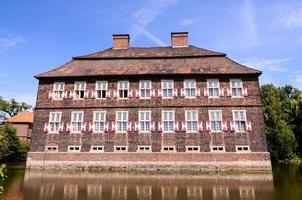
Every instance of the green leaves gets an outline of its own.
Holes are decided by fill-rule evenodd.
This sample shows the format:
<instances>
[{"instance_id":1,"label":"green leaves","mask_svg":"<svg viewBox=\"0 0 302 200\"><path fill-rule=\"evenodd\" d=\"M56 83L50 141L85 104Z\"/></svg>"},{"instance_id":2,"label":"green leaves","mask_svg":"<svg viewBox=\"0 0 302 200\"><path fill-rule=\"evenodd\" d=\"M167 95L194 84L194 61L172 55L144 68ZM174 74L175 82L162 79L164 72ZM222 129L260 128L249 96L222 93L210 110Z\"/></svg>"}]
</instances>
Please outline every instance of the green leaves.
<instances>
[{"instance_id":1,"label":"green leaves","mask_svg":"<svg viewBox=\"0 0 302 200\"><path fill-rule=\"evenodd\" d=\"M0 111L2 111L6 113L11 117L23 111L28 110L32 108L32 106L23 102L18 102L14 99L12 99L8 101L4 100L1 96L0 98Z\"/></svg>"}]
</instances>

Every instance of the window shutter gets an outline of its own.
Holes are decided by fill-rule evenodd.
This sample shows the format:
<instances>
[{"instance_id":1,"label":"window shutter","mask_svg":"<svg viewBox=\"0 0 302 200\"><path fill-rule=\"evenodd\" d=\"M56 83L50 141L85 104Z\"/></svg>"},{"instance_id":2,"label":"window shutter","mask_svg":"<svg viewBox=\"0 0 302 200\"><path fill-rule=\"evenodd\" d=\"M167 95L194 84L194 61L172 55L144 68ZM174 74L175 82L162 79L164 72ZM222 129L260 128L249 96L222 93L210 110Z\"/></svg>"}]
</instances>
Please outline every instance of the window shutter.
<instances>
[{"instance_id":1,"label":"window shutter","mask_svg":"<svg viewBox=\"0 0 302 200\"><path fill-rule=\"evenodd\" d=\"M69 92L69 98L72 99L74 98L74 91L73 90Z\"/></svg>"},{"instance_id":2,"label":"window shutter","mask_svg":"<svg viewBox=\"0 0 302 200\"><path fill-rule=\"evenodd\" d=\"M114 132L116 131L116 125L115 121L112 121L111 124L111 131Z\"/></svg>"},{"instance_id":3,"label":"window shutter","mask_svg":"<svg viewBox=\"0 0 302 200\"><path fill-rule=\"evenodd\" d=\"M71 126L69 122L67 122L66 127L66 132L69 133L71 132Z\"/></svg>"},{"instance_id":4,"label":"window shutter","mask_svg":"<svg viewBox=\"0 0 302 200\"><path fill-rule=\"evenodd\" d=\"M210 121L206 121L206 131L209 132L211 131L211 122Z\"/></svg>"},{"instance_id":5,"label":"window shutter","mask_svg":"<svg viewBox=\"0 0 302 200\"><path fill-rule=\"evenodd\" d=\"M250 120L246 120L246 130L247 132L251 132L252 130L251 121Z\"/></svg>"},{"instance_id":6,"label":"window shutter","mask_svg":"<svg viewBox=\"0 0 302 200\"><path fill-rule=\"evenodd\" d=\"M158 124L158 131L161 132L163 131L163 125L162 121L159 121Z\"/></svg>"},{"instance_id":7,"label":"window shutter","mask_svg":"<svg viewBox=\"0 0 302 200\"><path fill-rule=\"evenodd\" d=\"M162 98L162 89L160 87L158 90L158 97L161 98Z\"/></svg>"},{"instance_id":8,"label":"window shutter","mask_svg":"<svg viewBox=\"0 0 302 200\"><path fill-rule=\"evenodd\" d=\"M106 92L106 98L109 99L111 98L111 90L108 89Z\"/></svg>"},{"instance_id":9,"label":"window shutter","mask_svg":"<svg viewBox=\"0 0 302 200\"><path fill-rule=\"evenodd\" d=\"M89 95L89 90L85 90L84 93L84 98L87 99L88 99Z\"/></svg>"},{"instance_id":10,"label":"window shutter","mask_svg":"<svg viewBox=\"0 0 302 200\"><path fill-rule=\"evenodd\" d=\"M129 89L129 93L128 96L129 98L133 98L134 94L133 96L134 90L133 89Z\"/></svg>"},{"instance_id":11,"label":"window shutter","mask_svg":"<svg viewBox=\"0 0 302 200\"><path fill-rule=\"evenodd\" d=\"M219 88L219 96L222 97L224 96L224 88Z\"/></svg>"},{"instance_id":12,"label":"window shutter","mask_svg":"<svg viewBox=\"0 0 302 200\"><path fill-rule=\"evenodd\" d=\"M113 97L114 99L118 98L118 92L119 91L115 90L113 92Z\"/></svg>"},{"instance_id":13,"label":"window shutter","mask_svg":"<svg viewBox=\"0 0 302 200\"><path fill-rule=\"evenodd\" d=\"M208 97L209 95L208 88L204 88L204 96Z\"/></svg>"},{"instance_id":14,"label":"window shutter","mask_svg":"<svg viewBox=\"0 0 302 200\"><path fill-rule=\"evenodd\" d=\"M182 132L186 132L187 122L183 121L182 122Z\"/></svg>"},{"instance_id":15,"label":"window shutter","mask_svg":"<svg viewBox=\"0 0 302 200\"><path fill-rule=\"evenodd\" d=\"M155 94L155 89L151 89L150 92L151 99L152 97L153 99L156 95Z\"/></svg>"},{"instance_id":16,"label":"window shutter","mask_svg":"<svg viewBox=\"0 0 302 200\"><path fill-rule=\"evenodd\" d=\"M153 132L155 131L155 122L152 120L151 119L150 126L150 131Z\"/></svg>"},{"instance_id":17,"label":"window shutter","mask_svg":"<svg viewBox=\"0 0 302 200\"><path fill-rule=\"evenodd\" d=\"M86 122L83 121L81 124L81 131L83 134L86 130Z\"/></svg>"},{"instance_id":18,"label":"window shutter","mask_svg":"<svg viewBox=\"0 0 302 200\"><path fill-rule=\"evenodd\" d=\"M63 99L67 99L68 97L68 93L69 92L65 91L63 93Z\"/></svg>"},{"instance_id":19,"label":"window shutter","mask_svg":"<svg viewBox=\"0 0 302 200\"><path fill-rule=\"evenodd\" d=\"M45 122L44 125L44 133L48 133L49 129L49 122Z\"/></svg>"},{"instance_id":20,"label":"window shutter","mask_svg":"<svg viewBox=\"0 0 302 200\"><path fill-rule=\"evenodd\" d=\"M64 122L60 122L59 127L59 133L62 133L64 129Z\"/></svg>"},{"instance_id":21,"label":"window shutter","mask_svg":"<svg viewBox=\"0 0 302 200\"><path fill-rule=\"evenodd\" d=\"M132 122L128 121L127 124L127 132L131 132L132 130Z\"/></svg>"},{"instance_id":22,"label":"window shutter","mask_svg":"<svg viewBox=\"0 0 302 200\"><path fill-rule=\"evenodd\" d=\"M135 91L135 96L136 98L140 98L141 94L140 96L140 90L138 89L136 90Z\"/></svg>"},{"instance_id":23,"label":"window shutter","mask_svg":"<svg viewBox=\"0 0 302 200\"><path fill-rule=\"evenodd\" d=\"M89 124L89 132L92 133L94 132L94 122L92 120Z\"/></svg>"},{"instance_id":24,"label":"window shutter","mask_svg":"<svg viewBox=\"0 0 302 200\"><path fill-rule=\"evenodd\" d=\"M196 88L196 97L200 97L201 96L201 92L200 88Z\"/></svg>"},{"instance_id":25,"label":"window shutter","mask_svg":"<svg viewBox=\"0 0 302 200\"><path fill-rule=\"evenodd\" d=\"M230 128L232 132L235 132L235 125L234 121L230 121Z\"/></svg>"},{"instance_id":26,"label":"window shutter","mask_svg":"<svg viewBox=\"0 0 302 200\"><path fill-rule=\"evenodd\" d=\"M227 96L231 97L232 95L232 89L231 88L227 88Z\"/></svg>"},{"instance_id":27,"label":"window shutter","mask_svg":"<svg viewBox=\"0 0 302 200\"><path fill-rule=\"evenodd\" d=\"M203 130L203 125L202 121L199 121L197 125L197 130L200 132L204 131Z\"/></svg>"},{"instance_id":28,"label":"window shutter","mask_svg":"<svg viewBox=\"0 0 302 200\"><path fill-rule=\"evenodd\" d=\"M180 90L180 95L181 97L185 97L185 90L186 89L182 88Z\"/></svg>"},{"instance_id":29,"label":"window shutter","mask_svg":"<svg viewBox=\"0 0 302 200\"><path fill-rule=\"evenodd\" d=\"M247 97L248 95L248 93L247 88L243 88L243 96Z\"/></svg>"},{"instance_id":30,"label":"window shutter","mask_svg":"<svg viewBox=\"0 0 302 200\"><path fill-rule=\"evenodd\" d=\"M179 130L179 125L178 121L174 121L174 127L173 128L174 132L178 132Z\"/></svg>"},{"instance_id":31,"label":"window shutter","mask_svg":"<svg viewBox=\"0 0 302 200\"><path fill-rule=\"evenodd\" d=\"M227 132L227 122L223 120L222 123L222 131Z\"/></svg>"},{"instance_id":32,"label":"window shutter","mask_svg":"<svg viewBox=\"0 0 302 200\"><path fill-rule=\"evenodd\" d=\"M104 125L104 129L103 130L104 132L108 132L109 130L109 122L105 122Z\"/></svg>"},{"instance_id":33,"label":"window shutter","mask_svg":"<svg viewBox=\"0 0 302 200\"><path fill-rule=\"evenodd\" d=\"M96 90L92 90L91 93L91 98L96 99Z\"/></svg>"},{"instance_id":34,"label":"window shutter","mask_svg":"<svg viewBox=\"0 0 302 200\"><path fill-rule=\"evenodd\" d=\"M177 88L174 88L173 91L173 97L176 98L177 98L178 94L178 92Z\"/></svg>"},{"instance_id":35,"label":"window shutter","mask_svg":"<svg viewBox=\"0 0 302 200\"><path fill-rule=\"evenodd\" d=\"M53 96L53 92L49 91L48 94L48 99L52 100Z\"/></svg>"}]
</instances>

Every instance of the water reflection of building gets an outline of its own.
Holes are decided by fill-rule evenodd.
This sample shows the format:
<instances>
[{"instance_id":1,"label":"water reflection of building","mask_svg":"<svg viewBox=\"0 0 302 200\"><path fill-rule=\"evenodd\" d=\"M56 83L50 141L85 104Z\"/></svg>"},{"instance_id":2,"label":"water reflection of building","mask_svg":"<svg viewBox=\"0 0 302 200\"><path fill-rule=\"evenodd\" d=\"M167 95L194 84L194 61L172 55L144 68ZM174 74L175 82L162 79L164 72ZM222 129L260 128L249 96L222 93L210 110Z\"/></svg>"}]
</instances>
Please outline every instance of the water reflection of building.
<instances>
[{"instance_id":1,"label":"water reflection of building","mask_svg":"<svg viewBox=\"0 0 302 200\"><path fill-rule=\"evenodd\" d=\"M172 200L177 198L178 187L174 186L161 186L161 192L162 200Z\"/></svg>"},{"instance_id":2,"label":"water reflection of building","mask_svg":"<svg viewBox=\"0 0 302 200\"><path fill-rule=\"evenodd\" d=\"M77 200L78 198L78 186L75 184L66 184L68 185L64 185L64 199L70 199Z\"/></svg>"},{"instance_id":3,"label":"water reflection of building","mask_svg":"<svg viewBox=\"0 0 302 200\"><path fill-rule=\"evenodd\" d=\"M240 187L239 188L240 199L242 200L250 200L255 199L255 191L254 187L245 187L242 186Z\"/></svg>"},{"instance_id":4,"label":"water reflection of building","mask_svg":"<svg viewBox=\"0 0 302 200\"><path fill-rule=\"evenodd\" d=\"M40 188L40 199L44 199L49 197L53 197L54 195L55 188L55 184L43 184Z\"/></svg>"},{"instance_id":5,"label":"water reflection of building","mask_svg":"<svg viewBox=\"0 0 302 200\"><path fill-rule=\"evenodd\" d=\"M127 198L127 186L125 185L113 185L112 188L112 199L117 200L126 200Z\"/></svg>"},{"instance_id":6,"label":"water reflection of building","mask_svg":"<svg viewBox=\"0 0 302 200\"><path fill-rule=\"evenodd\" d=\"M217 186L213 187L213 199L216 200L220 200L229 199L229 188L227 187L215 187Z\"/></svg>"},{"instance_id":7,"label":"water reflection of building","mask_svg":"<svg viewBox=\"0 0 302 200\"><path fill-rule=\"evenodd\" d=\"M88 184L87 187L87 197L90 199L102 199L102 185L96 185Z\"/></svg>"},{"instance_id":8,"label":"water reflection of building","mask_svg":"<svg viewBox=\"0 0 302 200\"><path fill-rule=\"evenodd\" d=\"M202 199L203 194L202 191L202 187L190 186L188 186L187 189L187 198L190 200L198 200Z\"/></svg>"},{"instance_id":9,"label":"water reflection of building","mask_svg":"<svg viewBox=\"0 0 302 200\"><path fill-rule=\"evenodd\" d=\"M136 191L137 197L138 199L151 200L152 198L152 186L145 186L139 185L137 186L136 187Z\"/></svg>"}]
</instances>

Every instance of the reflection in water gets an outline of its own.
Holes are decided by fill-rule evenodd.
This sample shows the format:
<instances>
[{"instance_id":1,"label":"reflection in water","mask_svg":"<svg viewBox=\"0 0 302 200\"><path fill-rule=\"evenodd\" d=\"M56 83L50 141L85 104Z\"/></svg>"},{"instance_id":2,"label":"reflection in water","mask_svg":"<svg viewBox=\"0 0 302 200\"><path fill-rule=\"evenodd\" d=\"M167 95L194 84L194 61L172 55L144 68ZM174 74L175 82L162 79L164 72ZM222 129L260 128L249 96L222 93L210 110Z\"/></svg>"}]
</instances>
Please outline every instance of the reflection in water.
<instances>
[{"instance_id":1,"label":"reflection in water","mask_svg":"<svg viewBox=\"0 0 302 200\"><path fill-rule=\"evenodd\" d=\"M51 171L44 171L42 176L42 171L26 171L25 179L24 199L52 199L56 200L63 199L72 199L76 200L89 199L139 200L138 199L150 200L154 199L159 200L166 200L185 199L194 200L205 199L209 200L232 199L252 200L257 199L272 199L273 185L271 174L231 174L175 175L153 175L109 174L78 173Z\"/></svg>"}]
</instances>

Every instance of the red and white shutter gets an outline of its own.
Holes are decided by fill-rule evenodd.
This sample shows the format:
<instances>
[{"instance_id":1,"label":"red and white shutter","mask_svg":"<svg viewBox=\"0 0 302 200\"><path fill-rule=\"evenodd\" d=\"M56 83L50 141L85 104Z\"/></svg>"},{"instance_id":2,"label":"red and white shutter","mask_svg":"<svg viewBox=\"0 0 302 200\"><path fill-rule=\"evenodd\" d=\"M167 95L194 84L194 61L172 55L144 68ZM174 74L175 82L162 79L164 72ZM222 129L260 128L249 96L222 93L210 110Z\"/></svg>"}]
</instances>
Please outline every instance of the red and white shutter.
<instances>
[{"instance_id":1,"label":"red and white shutter","mask_svg":"<svg viewBox=\"0 0 302 200\"><path fill-rule=\"evenodd\" d=\"M49 91L48 94L48 99L52 100L53 98L53 92Z\"/></svg>"},{"instance_id":2,"label":"red and white shutter","mask_svg":"<svg viewBox=\"0 0 302 200\"><path fill-rule=\"evenodd\" d=\"M116 123L117 122L113 121L111 123L111 131L114 132L116 131Z\"/></svg>"},{"instance_id":3,"label":"red and white shutter","mask_svg":"<svg viewBox=\"0 0 302 200\"><path fill-rule=\"evenodd\" d=\"M133 98L134 96L133 92L134 94L134 90L133 89L129 89L129 93L128 96L129 98Z\"/></svg>"},{"instance_id":4,"label":"red and white shutter","mask_svg":"<svg viewBox=\"0 0 302 200\"><path fill-rule=\"evenodd\" d=\"M219 96L222 97L224 96L224 88L219 88Z\"/></svg>"},{"instance_id":5,"label":"red and white shutter","mask_svg":"<svg viewBox=\"0 0 302 200\"><path fill-rule=\"evenodd\" d=\"M111 98L111 90L107 90L106 93L106 98L109 99Z\"/></svg>"},{"instance_id":6,"label":"red and white shutter","mask_svg":"<svg viewBox=\"0 0 302 200\"><path fill-rule=\"evenodd\" d=\"M181 97L185 97L185 90L186 89L182 88L180 90L180 95Z\"/></svg>"},{"instance_id":7,"label":"red and white shutter","mask_svg":"<svg viewBox=\"0 0 302 200\"><path fill-rule=\"evenodd\" d=\"M200 97L201 96L201 92L200 88L196 88L196 97Z\"/></svg>"},{"instance_id":8,"label":"red and white shutter","mask_svg":"<svg viewBox=\"0 0 302 200\"><path fill-rule=\"evenodd\" d=\"M173 91L173 97L176 98L178 97L178 92L177 88L174 88Z\"/></svg>"},{"instance_id":9,"label":"red and white shutter","mask_svg":"<svg viewBox=\"0 0 302 200\"><path fill-rule=\"evenodd\" d=\"M89 90L85 90L84 93L84 98L87 99L88 99L89 95Z\"/></svg>"},{"instance_id":10,"label":"red and white shutter","mask_svg":"<svg viewBox=\"0 0 302 200\"><path fill-rule=\"evenodd\" d=\"M223 132L227 132L227 122L224 120L222 120L222 130Z\"/></svg>"},{"instance_id":11,"label":"red and white shutter","mask_svg":"<svg viewBox=\"0 0 302 200\"><path fill-rule=\"evenodd\" d=\"M150 122L150 131L153 132L155 131L155 123L152 119Z\"/></svg>"},{"instance_id":12,"label":"red and white shutter","mask_svg":"<svg viewBox=\"0 0 302 200\"><path fill-rule=\"evenodd\" d=\"M68 93L69 92L65 91L63 93L63 99L67 99L68 97Z\"/></svg>"},{"instance_id":13,"label":"red and white shutter","mask_svg":"<svg viewBox=\"0 0 302 200\"><path fill-rule=\"evenodd\" d=\"M140 89L136 89L138 90L135 90L135 96L136 98L140 98L141 96L141 94Z\"/></svg>"},{"instance_id":14,"label":"red and white shutter","mask_svg":"<svg viewBox=\"0 0 302 200\"><path fill-rule=\"evenodd\" d=\"M72 99L74 98L75 94L73 90L69 92L69 98Z\"/></svg>"},{"instance_id":15,"label":"red and white shutter","mask_svg":"<svg viewBox=\"0 0 302 200\"><path fill-rule=\"evenodd\" d=\"M197 125L197 130L200 132L204 131L203 130L203 125L202 121L199 121Z\"/></svg>"},{"instance_id":16,"label":"red and white shutter","mask_svg":"<svg viewBox=\"0 0 302 200\"><path fill-rule=\"evenodd\" d=\"M179 125L178 121L174 121L174 125L173 128L174 132L178 132L179 130Z\"/></svg>"},{"instance_id":17,"label":"red and white shutter","mask_svg":"<svg viewBox=\"0 0 302 200\"><path fill-rule=\"evenodd\" d=\"M252 127L251 122L250 120L246 120L246 130L247 132L251 132L252 131Z\"/></svg>"},{"instance_id":18,"label":"red and white shutter","mask_svg":"<svg viewBox=\"0 0 302 200\"><path fill-rule=\"evenodd\" d=\"M67 122L66 127L66 132L69 133L71 132L71 126L69 122Z\"/></svg>"},{"instance_id":19,"label":"red and white shutter","mask_svg":"<svg viewBox=\"0 0 302 200\"><path fill-rule=\"evenodd\" d=\"M93 121L89 122L89 133L93 133L94 131L94 126L95 126Z\"/></svg>"},{"instance_id":20,"label":"red and white shutter","mask_svg":"<svg viewBox=\"0 0 302 200\"><path fill-rule=\"evenodd\" d=\"M81 131L83 134L86 130L86 122L83 121L81 124Z\"/></svg>"},{"instance_id":21,"label":"red and white shutter","mask_svg":"<svg viewBox=\"0 0 302 200\"><path fill-rule=\"evenodd\" d=\"M105 122L104 125L104 129L103 130L105 133L109 131L109 122Z\"/></svg>"},{"instance_id":22,"label":"red and white shutter","mask_svg":"<svg viewBox=\"0 0 302 200\"><path fill-rule=\"evenodd\" d=\"M227 88L227 96L230 96L228 97L232 96L232 89L231 88Z\"/></svg>"},{"instance_id":23,"label":"red and white shutter","mask_svg":"<svg viewBox=\"0 0 302 200\"><path fill-rule=\"evenodd\" d=\"M119 91L115 90L113 92L113 97L114 99L118 98L118 92Z\"/></svg>"},{"instance_id":24,"label":"red and white shutter","mask_svg":"<svg viewBox=\"0 0 302 200\"><path fill-rule=\"evenodd\" d=\"M92 90L91 93L91 97L92 99L96 99L96 90Z\"/></svg>"},{"instance_id":25,"label":"red and white shutter","mask_svg":"<svg viewBox=\"0 0 302 200\"><path fill-rule=\"evenodd\" d=\"M45 122L44 125L44 133L48 133L49 129L49 122Z\"/></svg>"},{"instance_id":26,"label":"red and white shutter","mask_svg":"<svg viewBox=\"0 0 302 200\"><path fill-rule=\"evenodd\" d=\"M133 122L129 121L127 123L127 132L131 132L132 130L132 123Z\"/></svg>"},{"instance_id":27,"label":"red and white shutter","mask_svg":"<svg viewBox=\"0 0 302 200\"><path fill-rule=\"evenodd\" d=\"M139 132L140 130L140 122L136 121L138 122L135 122L134 126L134 130L135 132Z\"/></svg>"},{"instance_id":28,"label":"red and white shutter","mask_svg":"<svg viewBox=\"0 0 302 200\"><path fill-rule=\"evenodd\" d=\"M206 121L206 131L209 132L211 131L211 121Z\"/></svg>"},{"instance_id":29,"label":"red and white shutter","mask_svg":"<svg viewBox=\"0 0 302 200\"><path fill-rule=\"evenodd\" d=\"M58 129L59 133L62 133L64 129L64 122L60 122L59 127L59 131Z\"/></svg>"},{"instance_id":30,"label":"red and white shutter","mask_svg":"<svg viewBox=\"0 0 302 200\"><path fill-rule=\"evenodd\" d=\"M209 96L208 88L204 88L204 96L207 96L205 97Z\"/></svg>"},{"instance_id":31,"label":"red and white shutter","mask_svg":"<svg viewBox=\"0 0 302 200\"><path fill-rule=\"evenodd\" d=\"M187 122L186 121L182 121L182 130L181 128L182 132L186 132L187 124Z\"/></svg>"},{"instance_id":32,"label":"red and white shutter","mask_svg":"<svg viewBox=\"0 0 302 200\"><path fill-rule=\"evenodd\" d=\"M235 132L235 122L234 121L230 121L230 128L232 132Z\"/></svg>"},{"instance_id":33,"label":"red and white shutter","mask_svg":"<svg viewBox=\"0 0 302 200\"><path fill-rule=\"evenodd\" d=\"M163 94L163 92L161 88L159 88L158 91L158 97L161 98L162 98Z\"/></svg>"},{"instance_id":34,"label":"red and white shutter","mask_svg":"<svg viewBox=\"0 0 302 200\"><path fill-rule=\"evenodd\" d=\"M156 90L155 89L151 89L150 92L150 97L152 98L156 97L156 93L155 95Z\"/></svg>"},{"instance_id":35,"label":"red and white shutter","mask_svg":"<svg viewBox=\"0 0 302 200\"><path fill-rule=\"evenodd\" d=\"M243 92L242 93L245 98L246 96L247 98L248 94L247 88L243 88Z\"/></svg>"},{"instance_id":36,"label":"red and white shutter","mask_svg":"<svg viewBox=\"0 0 302 200\"><path fill-rule=\"evenodd\" d=\"M163 125L162 121L159 121L158 124L158 131L161 132L163 131Z\"/></svg>"}]
</instances>

